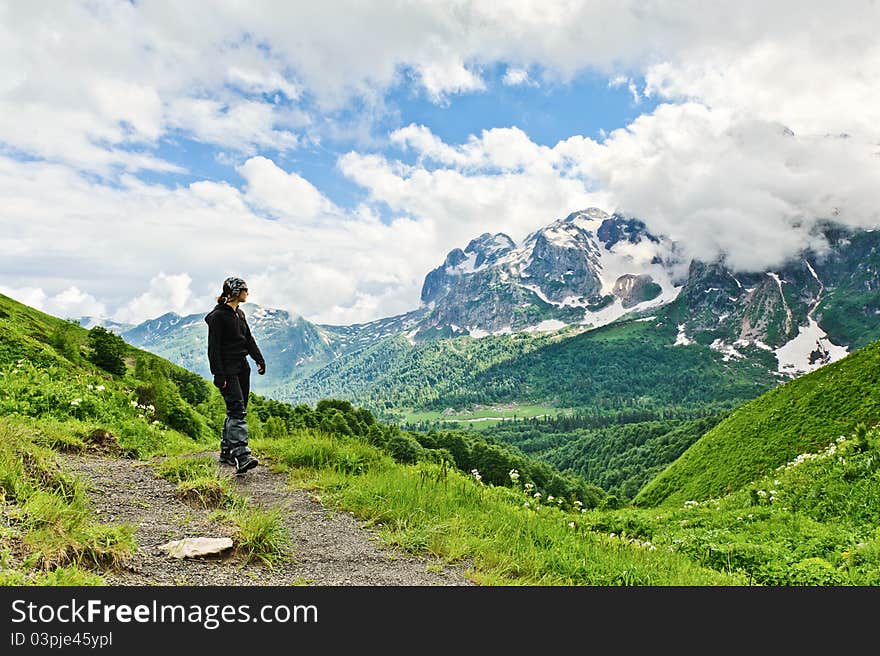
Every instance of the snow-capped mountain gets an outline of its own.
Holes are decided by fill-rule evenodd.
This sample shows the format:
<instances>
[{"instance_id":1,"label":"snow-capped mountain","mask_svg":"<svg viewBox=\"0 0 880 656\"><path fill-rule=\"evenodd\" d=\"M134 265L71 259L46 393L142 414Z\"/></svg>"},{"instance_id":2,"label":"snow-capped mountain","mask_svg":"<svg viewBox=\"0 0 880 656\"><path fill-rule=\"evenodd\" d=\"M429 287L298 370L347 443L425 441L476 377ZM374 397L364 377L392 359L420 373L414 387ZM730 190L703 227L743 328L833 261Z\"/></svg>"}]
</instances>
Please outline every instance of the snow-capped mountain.
<instances>
[{"instance_id":1,"label":"snow-capped mountain","mask_svg":"<svg viewBox=\"0 0 880 656\"><path fill-rule=\"evenodd\" d=\"M592 208L570 214L530 234L519 245L503 233L485 233L449 253L443 263L425 276L419 307L405 314L348 326L317 325L283 311L243 305L257 340L273 367L254 383L265 388L300 381L327 364L358 353L386 339L402 335L412 344L450 337L562 330L572 334L602 326L626 317L653 322L668 329L670 349L698 344L722 353L725 360L747 358L784 377L793 377L838 359L880 337L880 232L850 230L829 222L818 225L829 246L821 255L806 250L776 270L745 272L729 270L723 260L682 262L680 246L663 236L651 234L642 221ZM155 352L206 376L206 330L202 314L186 316L167 314L121 333L127 341Z\"/></svg>"},{"instance_id":2,"label":"snow-capped mountain","mask_svg":"<svg viewBox=\"0 0 880 656\"><path fill-rule=\"evenodd\" d=\"M676 344L688 344L696 340L726 354L729 358L742 358L755 348L774 353L778 373L791 376L805 373L836 360L880 337L880 234L872 230L852 230L828 222L819 224L818 229L829 245L828 251L821 254L806 250L777 269L758 272L733 272L721 262L692 262L685 284L678 298L666 310L666 316L679 323Z\"/></svg>"},{"instance_id":3,"label":"snow-capped mountain","mask_svg":"<svg viewBox=\"0 0 880 656\"><path fill-rule=\"evenodd\" d=\"M464 248L451 250L442 265L426 275L421 296L424 313L412 335L416 338L433 335L506 333L527 330L552 330L570 324L593 327L604 325L629 312L668 303L676 297L682 283L674 283L674 243L649 233L642 222L592 208L570 215L532 233L518 246L504 233L480 235Z\"/></svg>"},{"instance_id":4,"label":"snow-capped mountain","mask_svg":"<svg viewBox=\"0 0 880 656\"><path fill-rule=\"evenodd\" d=\"M255 390L270 389L280 382L303 376L335 358L341 351L336 339L302 317L294 316L283 310L263 307L249 303L241 306L246 315L253 334L269 365L265 377L255 377L251 380ZM130 344L153 352L205 377L210 378L207 356L207 326L204 320L205 312L184 316L174 313L168 313L123 332L121 336Z\"/></svg>"}]
</instances>

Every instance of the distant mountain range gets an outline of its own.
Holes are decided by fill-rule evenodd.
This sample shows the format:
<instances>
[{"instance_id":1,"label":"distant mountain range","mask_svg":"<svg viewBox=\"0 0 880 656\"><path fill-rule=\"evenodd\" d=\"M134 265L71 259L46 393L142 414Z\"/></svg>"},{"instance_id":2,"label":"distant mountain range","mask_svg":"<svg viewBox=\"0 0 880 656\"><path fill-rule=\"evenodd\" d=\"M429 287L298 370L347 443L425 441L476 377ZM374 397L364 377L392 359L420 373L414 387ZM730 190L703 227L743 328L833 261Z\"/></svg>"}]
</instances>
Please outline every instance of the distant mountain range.
<instances>
[{"instance_id":1,"label":"distant mountain range","mask_svg":"<svg viewBox=\"0 0 880 656\"><path fill-rule=\"evenodd\" d=\"M775 271L734 272L723 260L682 262L680 245L648 231L641 220L590 208L561 218L527 236L520 245L503 233L486 233L451 251L442 264L425 275L419 307L405 314L348 326L318 325L282 310L249 305L243 307L269 364L266 377L254 377L255 391L291 402L313 402L329 392L362 403L377 399L370 386L393 370L401 380L434 380L434 385L443 385L438 372L462 382L472 373L504 361L507 370L515 371L518 357L540 358L540 348L603 326L639 318L671 332L668 346L692 346L712 351L720 364L739 359L754 363L783 381L838 359L880 337L880 234L870 230L851 230L827 221L818 226L830 246L823 255L806 250ZM130 342L207 377L205 315L181 316L171 313L132 327L110 326ZM501 354L474 343L487 337ZM459 362L452 351L471 354Z\"/></svg>"}]
</instances>

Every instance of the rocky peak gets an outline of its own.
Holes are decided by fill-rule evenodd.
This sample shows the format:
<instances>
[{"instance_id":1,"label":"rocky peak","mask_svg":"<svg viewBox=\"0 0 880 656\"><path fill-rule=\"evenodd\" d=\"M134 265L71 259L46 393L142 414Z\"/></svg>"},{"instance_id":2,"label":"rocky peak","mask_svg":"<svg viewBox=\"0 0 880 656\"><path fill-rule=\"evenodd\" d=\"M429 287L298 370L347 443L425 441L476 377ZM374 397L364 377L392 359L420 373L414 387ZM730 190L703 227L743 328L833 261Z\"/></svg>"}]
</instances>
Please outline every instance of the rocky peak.
<instances>
[{"instance_id":1,"label":"rocky peak","mask_svg":"<svg viewBox=\"0 0 880 656\"><path fill-rule=\"evenodd\" d=\"M479 237L471 240L463 252L468 255L473 254L475 257L474 264L474 268L478 268L484 265L493 263L501 257L515 249L516 246L513 240L507 235L503 233L489 234L491 233L484 233Z\"/></svg>"}]
</instances>

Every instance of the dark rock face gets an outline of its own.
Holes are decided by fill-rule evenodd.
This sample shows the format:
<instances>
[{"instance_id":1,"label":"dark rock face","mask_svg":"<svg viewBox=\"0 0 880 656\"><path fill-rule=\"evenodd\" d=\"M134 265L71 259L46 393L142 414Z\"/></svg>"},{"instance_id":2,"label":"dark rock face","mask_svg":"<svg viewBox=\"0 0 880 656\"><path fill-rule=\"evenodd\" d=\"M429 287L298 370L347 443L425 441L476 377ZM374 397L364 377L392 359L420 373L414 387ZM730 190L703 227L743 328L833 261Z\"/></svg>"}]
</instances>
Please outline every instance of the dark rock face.
<instances>
[{"instance_id":1,"label":"dark rock face","mask_svg":"<svg viewBox=\"0 0 880 656\"><path fill-rule=\"evenodd\" d=\"M640 303L657 297L661 292L661 288L655 283L650 275L644 274L636 275L630 274L626 274L616 279L613 289L614 296L621 299L623 308L631 308Z\"/></svg>"}]
</instances>

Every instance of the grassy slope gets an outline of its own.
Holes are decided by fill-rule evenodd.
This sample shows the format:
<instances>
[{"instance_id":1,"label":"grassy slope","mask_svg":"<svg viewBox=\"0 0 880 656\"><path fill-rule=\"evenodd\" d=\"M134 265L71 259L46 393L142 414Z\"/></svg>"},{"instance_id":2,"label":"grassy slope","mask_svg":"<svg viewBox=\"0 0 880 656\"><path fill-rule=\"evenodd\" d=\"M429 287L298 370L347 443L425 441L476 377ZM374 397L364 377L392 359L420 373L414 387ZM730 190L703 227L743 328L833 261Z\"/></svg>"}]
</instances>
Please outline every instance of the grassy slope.
<instances>
[{"instance_id":1,"label":"grassy slope","mask_svg":"<svg viewBox=\"0 0 880 656\"><path fill-rule=\"evenodd\" d=\"M664 503L680 504L687 500L701 500L728 493L790 461L801 453L821 450L841 435L848 434L860 421L870 426L880 421L880 396L877 391L880 380L880 341L852 353L845 358L781 385L744 404L694 444L677 460L639 492L635 504L649 506Z\"/></svg>"},{"instance_id":2,"label":"grassy slope","mask_svg":"<svg viewBox=\"0 0 880 656\"><path fill-rule=\"evenodd\" d=\"M880 457L880 435L837 441L824 453L747 484L735 493L701 504L667 505L662 508L578 511L569 500L534 498L521 481L510 481L507 487L483 485L466 474L427 460L403 465L362 437L309 428L270 438L267 422L263 437L252 440L256 451L290 470L292 479L320 490L325 503L351 510L374 525L389 542L415 553L431 552L450 560L466 559L474 563L474 576L484 584L641 585L732 585L753 583L780 585L880 585ZM0 462L4 523L0 536L0 583L57 585L98 583L93 562L121 557L130 547L125 527L105 529L90 523L81 495L53 467L51 448L88 448L94 426L100 426L127 440L132 454L205 448L184 435L143 418L129 400L139 381L130 377L114 378L84 362L72 364L44 342L58 320L0 297L0 402L2 409ZM810 398L803 387L799 399L815 398L818 408L801 416L831 436L814 444L829 444L856 410L868 422L862 395L875 384L880 357L874 347L847 357L857 367L830 366L773 392L777 394L805 379L822 391ZM751 442L750 457L785 464L785 458L776 452L776 431ZM710 480L725 474L726 460L706 460L691 475L696 481L711 466ZM217 397L198 410L203 422L215 425L209 406L221 406ZM71 564L45 574L43 567L53 562ZM794 401L782 397L775 408L782 413ZM781 413L772 427L784 432L787 426ZM193 479L208 490L208 481L196 471ZM793 452L800 453L814 443L804 439ZM255 537L264 535L273 522L266 521Z\"/></svg>"}]
</instances>

